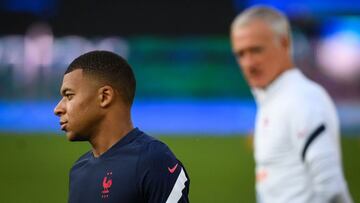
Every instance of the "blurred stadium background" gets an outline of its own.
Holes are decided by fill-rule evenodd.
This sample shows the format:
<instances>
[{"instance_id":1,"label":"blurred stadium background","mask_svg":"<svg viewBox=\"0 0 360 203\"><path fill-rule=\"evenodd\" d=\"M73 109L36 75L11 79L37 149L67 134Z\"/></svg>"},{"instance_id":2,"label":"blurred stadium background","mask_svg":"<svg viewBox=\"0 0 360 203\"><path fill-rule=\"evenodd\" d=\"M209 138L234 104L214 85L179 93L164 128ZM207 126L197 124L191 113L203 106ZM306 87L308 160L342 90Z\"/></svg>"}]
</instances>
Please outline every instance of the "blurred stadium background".
<instances>
[{"instance_id":1,"label":"blurred stadium background","mask_svg":"<svg viewBox=\"0 0 360 203\"><path fill-rule=\"evenodd\" d=\"M81 0L0 0L0 195L0 202L22 202L31 203L66 202L67 194L68 172L73 162L90 147L87 143L68 143L59 128L58 121L52 112L59 97L59 90L63 73L69 63L80 54L95 49L112 50L128 59L136 74L138 86L133 115L135 125L166 142L186 165L192 181L190 195L191 201L197 203L222 202L226 203L255 202L254 181L251 138L256 108L254 101L232 55L228 34L230 23L236 14L251 5L259 3L268 4L280 9L289 16L293 27L294 53L296 63L306 75L323 85L335 100L341 121L344 168L351 192L355 202L360 202L360 144L360 1L320 0L316 1L304 0L285 1L281 0L252 0L204 1L176 0L172 1L158 0L149 1Z\"/></svg>"}]
</instances>

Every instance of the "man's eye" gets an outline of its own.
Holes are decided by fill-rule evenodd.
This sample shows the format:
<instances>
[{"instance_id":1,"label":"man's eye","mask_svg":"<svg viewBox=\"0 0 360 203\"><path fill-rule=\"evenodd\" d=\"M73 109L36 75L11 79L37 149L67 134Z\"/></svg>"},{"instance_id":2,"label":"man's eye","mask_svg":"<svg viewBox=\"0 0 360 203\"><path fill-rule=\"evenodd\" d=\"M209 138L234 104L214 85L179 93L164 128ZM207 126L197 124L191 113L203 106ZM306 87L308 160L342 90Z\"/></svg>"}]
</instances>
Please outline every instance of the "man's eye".
<instances>
[{"instance_id":1,"label":"man's eye","mask_svg":"<svg viewBox=\"0 0 360 203\"><path fill-rule=\"evenodd\" d=\"M74 95L72 94L66 94L65 97L69 100L71 100L72 99Z\"/></svg>"},{"instance_id":2,"label":"man's eye","mask_svg":"<svg viewBox=\"0 0 360 203\"><path fill-rule=\"evenodd\" d=\"M262 47L255 47L251 49L251 52L254 53L260 53L264 50L263 49Z\"/></svg>"},{"instance_id":3,"label":"man's eye","mask_svg":"<svg viewBox=\"0 0 360 203\"><path fill-rule=\"evenodd\" d=\"M237 59L238 58L242 58L244 54L244 52L242 51L238 52L236 54Z\"/></svg>"}]
</instances>

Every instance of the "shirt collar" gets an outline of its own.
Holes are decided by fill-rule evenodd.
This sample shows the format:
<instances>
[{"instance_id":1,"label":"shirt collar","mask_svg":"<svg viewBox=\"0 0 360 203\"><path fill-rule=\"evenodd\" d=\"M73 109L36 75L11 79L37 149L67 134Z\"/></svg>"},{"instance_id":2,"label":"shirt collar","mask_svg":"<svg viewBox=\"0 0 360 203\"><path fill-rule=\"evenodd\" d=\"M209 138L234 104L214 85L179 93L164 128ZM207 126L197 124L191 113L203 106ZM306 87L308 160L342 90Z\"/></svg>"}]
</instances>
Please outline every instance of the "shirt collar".
<instances>
[{"instance_id":1,"label":"shirt collar","mask_svg":"<svg viewBox=\"0 0 360 203\"><path fill-rule=\"evenodd\" d=\"M122 138L116 143L112 146L105 152L98 157L99 158L103 158L111 156L111 154L121 147L126 145L130 143L138 137L144 133L137 128L134 128L129 132ZM95 160L96 159L98 159L93 156L93 152L92 155Z\"/></svg>"},{"instance_id":2,"label":"shirt collar","mask_svg":"<svg viewBox=\"0 0 360 203\"><path fill-rule=\"evenodd\" d=\"M267 101L268 100L270 96L271 97L280 89L286 87L293 78L296 77L302 73L296 68L292 68L287 70L282 73L271 83L264 89L258 88L252 88L251 90L255 98L256 102L260 105Z\"/></svg>"}]
</instances>

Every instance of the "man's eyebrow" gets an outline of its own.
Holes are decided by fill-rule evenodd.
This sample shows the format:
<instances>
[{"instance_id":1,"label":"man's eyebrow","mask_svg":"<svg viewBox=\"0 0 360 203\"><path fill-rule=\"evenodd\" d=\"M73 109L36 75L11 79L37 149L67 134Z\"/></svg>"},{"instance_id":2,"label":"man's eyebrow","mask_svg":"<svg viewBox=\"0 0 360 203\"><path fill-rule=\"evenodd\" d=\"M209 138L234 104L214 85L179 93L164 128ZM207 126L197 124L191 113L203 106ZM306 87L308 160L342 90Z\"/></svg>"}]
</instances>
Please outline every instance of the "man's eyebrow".
<instances>
[{"instance_id":1,"label":"man's eyebrow","mask_svg":"<svg viewBox=\"0 0 360 203\"><path fill-rule=\"evenodd\" d=\"M62 95L66 95L64 94L68 91L73 91L69 88L65 88L63 89L62 89L60 93Z\"/></svg>"}]
</instances>

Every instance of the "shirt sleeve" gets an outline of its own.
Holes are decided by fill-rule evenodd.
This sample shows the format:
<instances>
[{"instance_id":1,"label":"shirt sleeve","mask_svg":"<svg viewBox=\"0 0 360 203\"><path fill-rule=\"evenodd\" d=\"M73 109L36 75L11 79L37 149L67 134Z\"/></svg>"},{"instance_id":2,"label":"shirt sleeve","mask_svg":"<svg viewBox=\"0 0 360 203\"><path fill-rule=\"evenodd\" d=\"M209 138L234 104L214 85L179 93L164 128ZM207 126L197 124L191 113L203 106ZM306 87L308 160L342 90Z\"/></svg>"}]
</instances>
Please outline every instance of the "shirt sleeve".
<instances>
[{"instance_id":1,"label":"shirt sleeve","mask_svg":"<svg viewBox=\"0 0 360 203\"><path fill-rule=\"evenodd\" d=\"M336 140L339 136L334 134L334 130L330 128L335 126L329 126L331 123L326 115L331 115L325 111L329 111L332 109L326 109L325 106L320 104L316 105L303 102L301 106L291 112L293 116L290 116L290 132L293 145L297 151L298 156L304 164L311 178L312 184L314 187L314 202L324 203L333 202L339 202L348 203L352 202L342 173L342 165L340 155L340 149ZM337 123L332 123L333 125L337 125Z\"/></svg>"},{"instance_id":2,"label":"shirt sleeve","mask_svg":"<svg viewBox=\"0 0 360 203\"><path fill-rule=\"evenodd\" d=\"M176 158L166 145L160 142L152 142L144 152L139 163L139 185L141 193L145 202L152 203L188 203L189 201L188 197L190 180L181 162L176 159Z\"/></svg>"}]
</instances>

